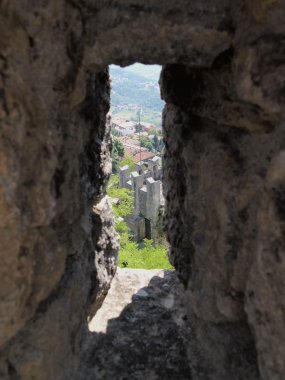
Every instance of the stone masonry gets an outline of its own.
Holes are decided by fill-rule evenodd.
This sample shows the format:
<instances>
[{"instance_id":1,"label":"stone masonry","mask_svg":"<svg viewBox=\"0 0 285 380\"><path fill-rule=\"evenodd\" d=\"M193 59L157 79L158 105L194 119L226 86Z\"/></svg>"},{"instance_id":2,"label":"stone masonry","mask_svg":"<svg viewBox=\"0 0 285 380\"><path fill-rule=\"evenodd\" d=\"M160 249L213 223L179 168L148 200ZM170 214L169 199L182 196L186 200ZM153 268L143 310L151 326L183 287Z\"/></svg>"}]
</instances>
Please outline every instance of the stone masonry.
<instances>
[{"instance_id":1,"label":"stone masonry","mask_svg":"<svg viewBox=\"0 0 285 380\"><path fill-rule=\"evenodd\" d=\"M166 105L163 112L163 131L165 147L163 162L163 188L165 199L165 227L170 246L170 257L184 289L187 316L195 326L192 332L206 354L206 361L194 349L188 360L198 364L189 377L195 380L208 368L209 380L251 380L257 377L263 380L285 380L285 131L285 0L20 0L0 0L0 342L0 378L4 380L78 380L77 369L86 365L84 351L95 338L87 329L88 321L100 307L116 270L119 241L113 227L113 217L106 193L106 184L111 173L110 150L111 146L110 125L106 117L110 107L110 81L107 65L117 64L123 67L137 62L163 65L160 83L161 93ZM186 347L191 347L191 339L186 337ZM92 373L83 380L94 380ZM158 316L155 321L164 330ZM96 352L88 365L96 361ZM107 348L102 355L110 356ZM179 359L172 364L179 367Z\"/></svg>"},{"instance_id":2,"label":"stone masonry","mask_svg":"<svg viewBox=\"0 0 285 380\"><path fill-rule=\"evenodd\" d=\"M146 171L145 168L145 164L141 162L135 164L135 171L131 173L128 165L125 166L119 169L119 186L132 190L134 198L134 208L133 213L127 220L136 241L140 241L144 238L152 239L156 240L156 226L162 216L162 210L164 203L164 199L162 194L161 171L161 160L158 156L148 160Z\"/></svg>"}]
</instances>

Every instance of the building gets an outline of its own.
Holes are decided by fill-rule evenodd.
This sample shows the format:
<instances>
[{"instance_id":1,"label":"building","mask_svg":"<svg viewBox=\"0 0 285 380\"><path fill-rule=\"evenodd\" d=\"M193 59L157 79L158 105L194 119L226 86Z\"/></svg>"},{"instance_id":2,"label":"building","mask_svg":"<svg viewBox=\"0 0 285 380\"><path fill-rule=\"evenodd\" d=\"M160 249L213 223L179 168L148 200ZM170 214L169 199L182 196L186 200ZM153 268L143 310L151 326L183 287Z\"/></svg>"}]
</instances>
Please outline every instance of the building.
<instances>
[{"instance_id":1,"label":"building","mask_svg":"<svg viewBox=\"0 0 285 380\"><path fill-rule=\"evenodd\" d=\"M148 151L146 148L141 148L141 151L137 152L132 156L135 163L139 163L140 161L145 162L147 162L151 159L157 156L154 154L156 153Z\"/></svg>"},{"instance_id":2,"label":"building","mask_svg":"<svg viewBox=\"0 0 285 380\"><path fill-rule=\"evenodd\" d=\"M133 135L136 131L136 122L134 121L127 121L120 118L112 118L111 121L111 125L112 131L116 131L116 134L119 136L124 136Z\"/></svg>"},{"instance_id":3,"label":"building","mask_svg":"<svg viewBox=\"0 0 285 380\"><path fill-rule=\"evenodd\" d=\"M140 143L138 139L133 139L129 138L126 136L120 138L121 141L124 147L124 156L127 157L129 156L133 158L134 162L137 163L141 161L146 162L150 159L154 158L155 157L155 153L154 152L150 152L147 148L143 147L140 146Z\"/></svg>"},{"instance_id":4,"label":"building","mask_svg":"<svg viewBox=\"0 0 285 380\"><path fill-rule=\"evenodd\" d=\"M133 191L134 199L134 210L132 215L127 218L127 222L133 234L135 240L139 241L145 238L156 240L156 228L161 221L164 203L164 199L162 194L161 171L161 160L158 156L148 160L147 169L145 169L145 162L138 162L135 166L135 171L131 173L128 164L119 170L119 186L123 188L127 188Z\"/></svg>"}]
</instances>

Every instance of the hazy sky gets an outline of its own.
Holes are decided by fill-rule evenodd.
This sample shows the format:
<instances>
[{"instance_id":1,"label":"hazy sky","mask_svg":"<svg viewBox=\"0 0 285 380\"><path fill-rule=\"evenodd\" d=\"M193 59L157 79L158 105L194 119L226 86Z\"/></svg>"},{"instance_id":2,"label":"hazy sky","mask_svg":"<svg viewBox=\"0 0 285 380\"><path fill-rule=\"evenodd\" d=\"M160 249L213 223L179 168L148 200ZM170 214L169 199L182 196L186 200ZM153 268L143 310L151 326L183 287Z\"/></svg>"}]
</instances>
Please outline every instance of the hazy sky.
<instances>
[{"instance_id":1,"label":"hazy sky","mask_svg":"<svg viewBox=\"0 0 285 380\"><path fill-rule=\"evenodd\" d=\"M138 75L140 75L158 81L161 69L161 66L157 65L146 65L138 63L136 63L134 64L123 68ZM117 66L111 65L111 70L112 68L113 67L119 67Z\"/></svg>"}]
</instances>

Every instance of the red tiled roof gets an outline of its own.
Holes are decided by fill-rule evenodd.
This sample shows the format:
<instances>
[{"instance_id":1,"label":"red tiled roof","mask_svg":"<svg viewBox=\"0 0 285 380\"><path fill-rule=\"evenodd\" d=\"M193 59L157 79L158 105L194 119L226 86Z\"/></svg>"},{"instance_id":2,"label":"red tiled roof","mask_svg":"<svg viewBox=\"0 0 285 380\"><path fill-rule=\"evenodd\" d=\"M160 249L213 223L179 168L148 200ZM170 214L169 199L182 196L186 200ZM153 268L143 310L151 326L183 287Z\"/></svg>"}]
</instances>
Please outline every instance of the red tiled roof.
<instances>
[{"instance_id":1,"label":"red tiled roof","mask_svg":"<svg viewBox=\"0 0 285 380\"><path fill-rule=\"evenodd\" d=\"M131 139L126 136L124 137L122 137L121 140L123 144L132 145L140 145L140 144L139 140L135 139Z\"/></svg>"},{"instance_id":2,"label":"red tiled roof","mask_svg":"<svg viewBox=\"0 0 285 380\"><path fill-rule=\"evenodd\" d=\"M140 153L138 153L133 156L134 162L144 161L148 159L150 159L154 157L155 157L155 153L147 151L143 151Z\"/></svg>"},{"instance_id":3,"label":"red tiled roof","mask_svg":"<svg viewBox=\"0 0 285 380\"><path fill-rule=\"evenodd\" d=\"M134 156L138 151L139 153L139 147L136 147L124 146L124 154L125 158L127 156Z\"/></svg>"}]
</instances>

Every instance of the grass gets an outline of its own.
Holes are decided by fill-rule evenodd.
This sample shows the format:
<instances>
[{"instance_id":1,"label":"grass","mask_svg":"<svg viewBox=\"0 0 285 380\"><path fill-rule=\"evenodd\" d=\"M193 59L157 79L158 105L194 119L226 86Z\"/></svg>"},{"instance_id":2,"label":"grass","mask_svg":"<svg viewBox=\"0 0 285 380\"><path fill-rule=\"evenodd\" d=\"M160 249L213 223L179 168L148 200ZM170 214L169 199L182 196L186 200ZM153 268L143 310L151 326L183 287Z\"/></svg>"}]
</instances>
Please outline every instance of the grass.
<instances>
[{"instance_id":1,"label":"grass","mask_svg":"<svg viewBox=\"0 0 285 380\"><path fill-rule=\"evenodd\" d=\"M143 247L139 248L138 243L129 241L125 242L123 237L119 254L119 266L124 267L140 269L173 269L172 265L169 262L167 254L167 248L163 245L158 245L154 248L152 240L144 239Z\"/></svg>"},{"instance_id":2,"label":"grass","mask_svg":"<svg viewBox=\"0 0 285 380\"><path fill-rule=\"evenodd\" d=\"M113 175L111 178L107 187L107 193L112 199L116 198L121 201L113 205L113 209L115 217L115 228L121 237L119 256L119 266L124 267L142 269L173 269L168 259L167 252L168 248L164 242L165 239L161 239L159 244L154 245L153 240L145 239L140 243L132 241L132 236L129 230L129 228L124 218L132 213L134 199L131 191L125 188L119 188L118 186L119 180L118 175Z\"/></svg>"}]
</instances>

